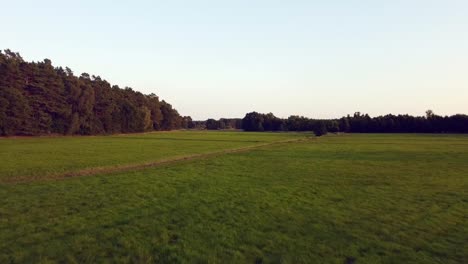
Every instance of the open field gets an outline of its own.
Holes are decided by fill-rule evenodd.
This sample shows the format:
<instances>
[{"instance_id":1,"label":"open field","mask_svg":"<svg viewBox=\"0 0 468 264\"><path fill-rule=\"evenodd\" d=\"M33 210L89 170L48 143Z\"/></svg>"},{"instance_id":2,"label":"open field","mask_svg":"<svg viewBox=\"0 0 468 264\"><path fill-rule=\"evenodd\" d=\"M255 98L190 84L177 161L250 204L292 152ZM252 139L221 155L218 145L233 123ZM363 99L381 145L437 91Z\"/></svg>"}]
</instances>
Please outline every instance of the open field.
<instances>
[{"instance_id":1,"label":"open field","mask_svg":"<svg viewBox=\"0 0 468 264\"><path fill-rule=\"evenodd\" d=\"M68 262L91 263L109 262L282 263L468 263L468 135L393 135L389 134L349 135L331 135L314 139L305 134L221 132L173 132L122 136L7 139L0 139L0 263L37 262ZM247 151L198 158L144 169L54 180L52 176L69 171L127 164L138 164L177 157L259 145ZM302 141L258 146L266 143L302 139Z\"/></svg>"},{"instance_id":2,"label":"open field","mask_svg":"<svg viewBox=\"0 0 468 264\"><path fill-rule=\"evenodd\" d=\"M83 169L110 168L115 166L136 165L189 156L193 154L208 153L221 150L235 149L279 141L305 137L305 134L273 133L212 132L180 131L164 132L108 136L64 137L0 138L0 177L0 182L7 181L38 179L45 179L54 176Z\"/></svg>"}]
</instances>

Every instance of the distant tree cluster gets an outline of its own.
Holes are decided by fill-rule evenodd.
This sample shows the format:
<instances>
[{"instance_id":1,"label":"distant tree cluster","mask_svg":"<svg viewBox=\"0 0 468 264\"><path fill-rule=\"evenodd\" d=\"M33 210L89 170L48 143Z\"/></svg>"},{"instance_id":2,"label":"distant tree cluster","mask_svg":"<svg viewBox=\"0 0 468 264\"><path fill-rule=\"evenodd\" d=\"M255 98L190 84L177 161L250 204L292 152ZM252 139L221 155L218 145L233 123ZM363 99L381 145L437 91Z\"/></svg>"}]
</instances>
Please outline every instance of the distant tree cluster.
<instances>
[{"instance_id":1,"label":"distant tree cluster","mask_svg":"<svg viewBox=\"0 0 468 264\"><path fill-rule=\"evenodd\" d=\"M56 133L61 134L79 134L84 135L141 132L155 130L168 130L189 127L192 121L190 117L183 117L169 104L160 100L155 94L145 95L128 87L122 89L115 85L114 86L97 76L91 76L85 72L78 77L69 68L53 67L51 61L46 59L42 62L27 62L17 53L6 50L4 52L0 51L0 135L32 135Z\"/></svg>"},{"instance_id":2,"label":"distant tree cluster","mask_svg":"<svg viewBox=\"0 0 468 264\"><path fill-rule=\"evenodd\" d=\"M362 114L357 112L352 116L343 117L339 119L325 120L312 119L300 116L291 116L286 119L282 119L275 116L271 113L265 114L254 112L248 113L242 120L242 128L246 131L313 131L321 135L330 132L374 133L468 133L468 115L459 114L450 116L439 116L428 110L425 116L395 115L390 114L371 118L368 114Z\"/></svg>"},{"instance_id":3,"label":"distant tree cluster","mask_svg":"<svg viewBox=\"0 0 468 264\"><path fill-rule=\"evenodd\" d=\"M242 127L242 119L238 118L222 118L218 120L216 120L211 118L205 121L193 121L193 128L196 129L219 130L228 129L241 129Z\"/></svg>"}]
</instances>

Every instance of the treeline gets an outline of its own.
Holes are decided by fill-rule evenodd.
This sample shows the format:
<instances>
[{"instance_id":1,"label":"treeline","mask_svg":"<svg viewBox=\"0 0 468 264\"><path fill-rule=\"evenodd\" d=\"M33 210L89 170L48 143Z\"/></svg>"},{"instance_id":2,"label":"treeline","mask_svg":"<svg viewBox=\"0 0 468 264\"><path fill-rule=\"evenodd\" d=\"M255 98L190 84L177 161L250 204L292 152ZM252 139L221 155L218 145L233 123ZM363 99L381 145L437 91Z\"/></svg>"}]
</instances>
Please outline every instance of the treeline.
<instances>
[{"instance_id":1,"label":"treeline","mask_svg":"<svg viewBox=\"0 0 468 264\"><path fill-rule=\"evenodd\" d=\"M193 121L189 126L189 128L198 129L216 130L233 129L241 129L242 127L242 119L238 118L222 118L218 120L213 119L209 119L205 121Z\"/></svg>"},{"instance_id":2,"label":"treeline","mask_svg":"<svg viewBox=\"0 0 468 264\"><path fill-rule=\"evenodd\" d=\"M286 119L282 119L275 116L271 113L267 114L263 114L255 112L248 113L242 120L242 128L246 131L315 131L319 134L330 132L372 133L468 133L468 115L459 114L450 116L439 116L428 110L425 116L395 115L390 114L383 116L371 117L367 114L362 114L357 112L352 116L348 115L339 119L325 120L312 119L300 116L291 116Z\"/></svg>"},{"instance_id":3,"label":"treeline","mask_svg":"<svg viewBox=\"0 0 468 264\"><path fill-rule=\"evenodd\" d=\"M76 134L85 135L141 132L155 130L168 130L182 128L187 128L192 121L190 117L182 117L169 103L160 100L155 94L145 95L128 87L122 88L111 84L97 76L84 73L76 77L70 68L53 67L51 61L47 59L41 62L27 62L17 53L6 50L4 52L0 51L0 135L21 135L58 134Z\"/></svg>"}]
</instances>

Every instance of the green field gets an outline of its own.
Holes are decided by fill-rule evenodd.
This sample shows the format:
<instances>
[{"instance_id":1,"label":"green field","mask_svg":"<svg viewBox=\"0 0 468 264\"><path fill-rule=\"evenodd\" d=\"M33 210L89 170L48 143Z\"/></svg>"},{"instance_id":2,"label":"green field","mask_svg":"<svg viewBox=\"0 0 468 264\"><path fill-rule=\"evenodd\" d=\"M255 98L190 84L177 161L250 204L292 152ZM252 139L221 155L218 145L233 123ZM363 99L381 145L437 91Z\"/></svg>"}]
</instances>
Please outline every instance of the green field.
<instances>
[{"instance_id":1,"label":"green field","mask_svg":"<svg viewBox=\"0 0 468 264\"><path fill-rule=\"evenodd\" d=\"M215 151L259 145L266 143L303 137L305 134L273 133L208 132L198 132L194 131L188 132L178 131L176 132L165 132L141 134L134 134L111 136L73 137L53 137L13 139L0 139L0 182L33 179L45 179L57 175L76 170L92 168L106 168L114 166L130 164L138 164L179 157L190 156L191 154L208 153Z\"/></svg>"},{"instance_id":2,"label":"green field","mask_svg":"<svg viewBox=\"0 0 468 264\"><path fill-rule=\"evenodd\" d=\"M97 137L19 138L0 140L0 263L34 263L38 262L95 263L109 262L130 263L292 263L468 263L468 135L426 135L354 134L332 135L318 138L298 133L184 132L169 132L132 135ZM197 154L240 149L250 146L258 147L233 153L225 153L175 162L148 168L67 178L59 176L74 170L115 167L124 164L141 164Z\"/></svg>"}]
</instances>

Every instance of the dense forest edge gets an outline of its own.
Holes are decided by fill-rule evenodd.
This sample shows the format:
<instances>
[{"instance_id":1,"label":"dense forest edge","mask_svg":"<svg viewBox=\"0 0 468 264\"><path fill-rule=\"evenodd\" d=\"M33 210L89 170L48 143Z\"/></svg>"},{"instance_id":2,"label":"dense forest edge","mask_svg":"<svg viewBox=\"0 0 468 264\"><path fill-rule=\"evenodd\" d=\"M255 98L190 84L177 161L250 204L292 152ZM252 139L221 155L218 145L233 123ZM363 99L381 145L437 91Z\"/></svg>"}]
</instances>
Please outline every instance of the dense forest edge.
<instances>
[{"instance_id":1,"label":"dense forest edge","mask_svg":"<svg viewBox=\"0 0 468 264\"><path fill-rule=\"evenodd\" d=\"M49 59L39 62L27 62L18 53L8 50L0 51L0 136L61 134L66 135L90 135L145 132L150 131L181 129L205 129L209 130L240 129L247 131L314 131L316 135L322 135L328 132L373 133L468 133L468 115L458 114L450 116L438 116L429 109L424 116L398 115L389 115L374 117L359 112L337 119L313 119L301 116L291 116L286 119L277 117L271 113L265 114L254 112L247 113L244 118L233 118L209 119L205 121L192 121L191 116L182 116L169 104L154 94L145 95L128 87L121 88L108 82L100 77L83 73L76 77L70 68L54 67Z\"/></svg>"},{"instance_id":2,"label":"dense forest edge","mask_svg":"<svg viewBox=\"0 0 468 264\"><path fill-rule=\"evenodd\" d=\"M116 85L112 85L98 76L91 76L85 72L76 77L70 68L54 67L49 59L39 62L27 62L17 53L8 50L0 51L0 135L4 136L17 135L39 135L46 134L85 135L127 133L187 128L192 118L182 116L168 103L160 100L156 94L145 95L128 87L122 88Z\"/></svg>"}]
</instances>

